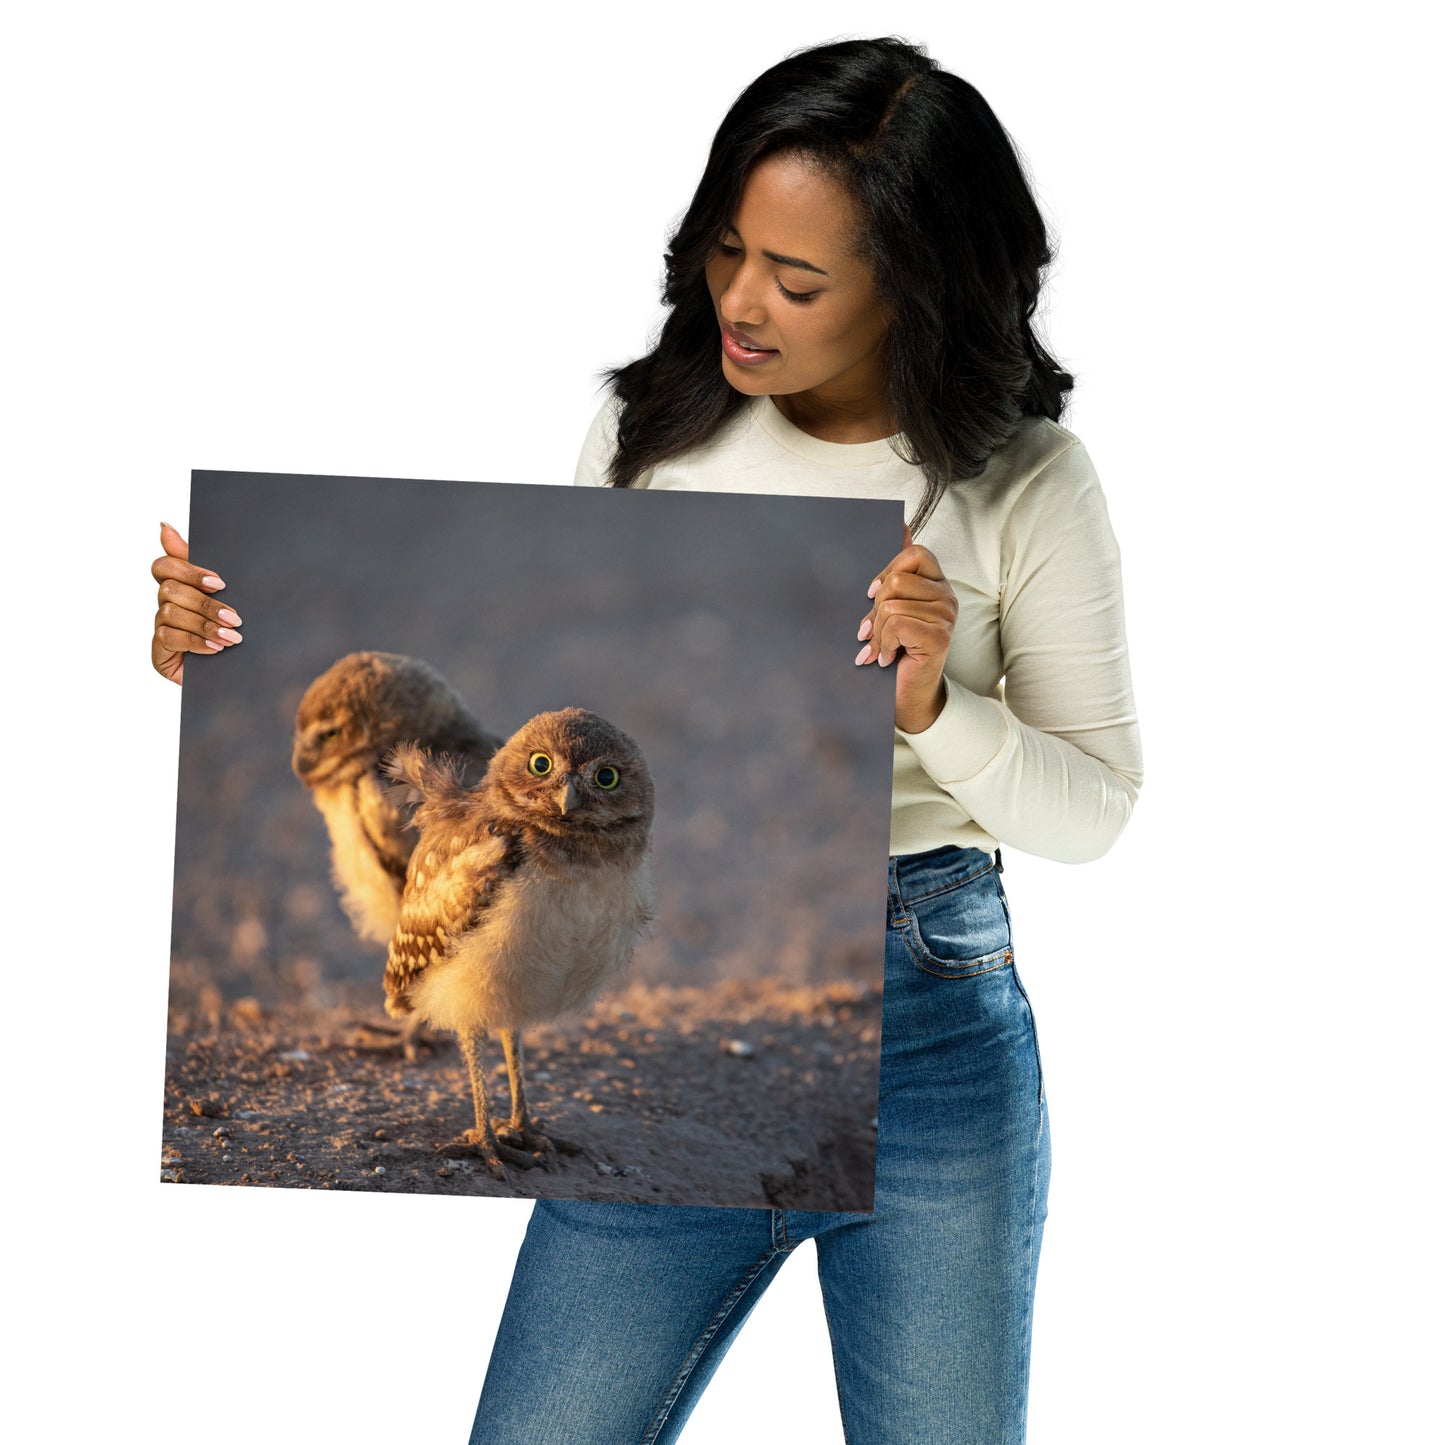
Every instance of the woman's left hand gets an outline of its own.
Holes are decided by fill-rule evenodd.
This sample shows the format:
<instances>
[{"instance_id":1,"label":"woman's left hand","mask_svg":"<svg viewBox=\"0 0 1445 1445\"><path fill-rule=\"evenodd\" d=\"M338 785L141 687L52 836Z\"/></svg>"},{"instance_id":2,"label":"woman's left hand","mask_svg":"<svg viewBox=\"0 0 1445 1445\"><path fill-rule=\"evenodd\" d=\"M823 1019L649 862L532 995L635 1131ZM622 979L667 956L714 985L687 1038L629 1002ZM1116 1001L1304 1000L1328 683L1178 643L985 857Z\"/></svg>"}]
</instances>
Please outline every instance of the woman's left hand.
<instances>
[{"instance_id":1,"label":"woman's left hand","mask_svg":"<svg viewBox=\"0 0 1445 1445\"><path fill-rule=\"evenodd\" d=\"M903 548L878 575L868 591L874 605L859 627L858 639L866 643L855 660L859 666L877 660L881 667L896 663L895 725L901 732L919 733L935 722L945 703L943 668L957 615L957 599L932 551L913 543L910 530L905 524Z\"/></svg>"}]
</instances>

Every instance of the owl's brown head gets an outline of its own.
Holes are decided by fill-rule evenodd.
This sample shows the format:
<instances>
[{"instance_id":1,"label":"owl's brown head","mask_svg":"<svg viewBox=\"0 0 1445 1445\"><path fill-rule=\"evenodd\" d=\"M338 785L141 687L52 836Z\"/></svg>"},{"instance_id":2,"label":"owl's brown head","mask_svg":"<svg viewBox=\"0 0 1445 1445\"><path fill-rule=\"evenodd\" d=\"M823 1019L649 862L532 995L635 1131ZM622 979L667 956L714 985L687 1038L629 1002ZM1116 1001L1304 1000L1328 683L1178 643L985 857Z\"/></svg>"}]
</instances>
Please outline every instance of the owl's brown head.
<instances>
[{"instance_id":1,"label":"owl's brown head","mask_svg":"<svg viewBox=\"0 0 1445 1445\"><path fill-rule=\"evenodd\" d=\"M298 707L291 764L296 775L309 789L345 786L378 767L381 758L401 741L421 740L430 747L461 753L479 748L490 754L497 741L484 733L449 684L426 662L400 654L364 650L342 657L309 685Z\"/></svg>"},{"instance_id":2,"label":"owl's brown head","mask_svg":"<svg viewBox=\"0 0 1445 1445\"><path fill-rule=\"evenodd\" d=\"M642 753L635 741L607 719L578 707L537 715L516 732L493 757L485 780L488 808L499 821L535 829L557 842L568 840L613 852L645 851L649 845L654 808L653 780Z\"/></svg>"}]
</instances>

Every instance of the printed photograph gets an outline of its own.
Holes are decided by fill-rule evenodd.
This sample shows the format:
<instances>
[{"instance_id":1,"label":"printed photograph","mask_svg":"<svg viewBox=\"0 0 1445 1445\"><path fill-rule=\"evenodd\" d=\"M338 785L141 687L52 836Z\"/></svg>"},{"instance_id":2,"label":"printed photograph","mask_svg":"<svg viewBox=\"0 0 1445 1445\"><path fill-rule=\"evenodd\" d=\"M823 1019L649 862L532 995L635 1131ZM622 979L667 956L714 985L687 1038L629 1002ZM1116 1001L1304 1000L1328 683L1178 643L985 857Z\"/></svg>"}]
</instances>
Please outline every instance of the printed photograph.
<instances>
[{"instance_id":1,"label":"printed photograph","mask_svg":"<svg viewBox=\"0 0 1445 1445\"><path fill-rule=\"evenodd\" d=\"M220 596L244 618L246 641L187 674L183 703L161 1177L179 1183L863 1211L872 1207L893 731L893 674L853 663L870 580L900 545L903 507L891 502L438 481L194 472L190 544L226 584Z\"/></svg>"}]
</instances>

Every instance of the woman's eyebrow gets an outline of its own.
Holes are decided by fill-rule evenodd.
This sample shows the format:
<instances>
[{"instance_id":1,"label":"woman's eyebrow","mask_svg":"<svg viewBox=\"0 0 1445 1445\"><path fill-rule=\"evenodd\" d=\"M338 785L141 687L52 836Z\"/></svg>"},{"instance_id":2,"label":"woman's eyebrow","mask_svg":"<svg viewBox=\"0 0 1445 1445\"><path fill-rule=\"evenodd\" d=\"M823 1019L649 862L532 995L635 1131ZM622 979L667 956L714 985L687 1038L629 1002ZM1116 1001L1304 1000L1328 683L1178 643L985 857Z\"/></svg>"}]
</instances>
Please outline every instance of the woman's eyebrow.
<instances>
[{"instance_id":1,"label":"woman's eyebrow","mask_svg":"<svg viewBox=\"0 0 1445 1445\"><path fill-rule=\"evenodd\" d=\"M802 270L825 277L829 275L825 270L801 258L787 256L768 250L764 250L760 253L768 259L778 264ZM734 225L729 225L724 228L725 234L732 234L742 240L741 236Z\"/></svg>"},{"instance_id":2,"label":"woman's eyebrow","mask_svg":"<svg viewBox=\"0 0 1445 1445\"><path fill-rule=\"evenodd\" d=\"M762 253L766 258L779 264L817 274L825 277L829 274L824 270L803 259L781 255L771 251L764 250Z\"/></svg>"}]
</instances>

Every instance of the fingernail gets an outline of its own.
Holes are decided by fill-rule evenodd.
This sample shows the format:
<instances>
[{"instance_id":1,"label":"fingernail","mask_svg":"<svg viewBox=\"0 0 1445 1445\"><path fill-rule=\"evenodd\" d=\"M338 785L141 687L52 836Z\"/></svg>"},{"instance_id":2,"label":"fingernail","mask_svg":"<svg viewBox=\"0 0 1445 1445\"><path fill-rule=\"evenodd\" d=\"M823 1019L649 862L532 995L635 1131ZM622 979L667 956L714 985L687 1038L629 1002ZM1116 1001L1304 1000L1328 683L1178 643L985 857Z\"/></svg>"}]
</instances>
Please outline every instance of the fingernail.
<instances>
[{"instance_id":1,"label":"fingernail","mask_svg":"<svg viewBox=\"0 0 1445 1445\"><path fill-rule=\"evenodd\" d=\"M220 628L217 635L227 644L233 644L242 642L242 637L240 633L230 628Z\"/></svg>"},{"instance_id":2,"label":"fingernail","mask_svg":"<svg viewBox=\"0 0 1445 1445\"><path fill-rule=\"evenodd\" d=\"M855 666L863 664L868 658L872 650L871 643L864 646L855 658Z\"/></svg>"},{"instance_id":3,"label":"fingernail","mask_svg":"<svg viewBox=\"0 0 1445 1445\"><path fill-rule=\"evenodd\" d=\"M218 620L225 624L233 626L241 626L242 620L236 612L228 607L223 607L217 612Z\"/></svg>"},{"instance_id":4,"label":"fingernail","mask_svg":"<svg viewBox=\"0 0 1445 1445\"><path fill-rule=\"evenodd\" d=\"M869 637L872 631L872 621L870 617L864 619L857 634L857 639L861 641Z\"/></svg>"},{"instance_id":5,"label":"fingernail","mask_svg":"<svg viewBox=\"0 0 1445 1445\"><path fill-rule=\"evenodd\" d=\"M216 651L224 650L224 644L209 639L205 639L204 644L209 650Z\"/></svg>"},{"instance_id":6,"label":"fingernail","mask_svg":"<svg viewBox=\"0 0 1445 1445\"><path fill-rule=\"evenodd\" d=\"M209 574L202 577L201 582L201 586L213 591L222 589L225 585L223 581L218 577Z\"/></svg>"},{"instance_id":7,"label":"fingernail","mask_svg":"<svg viewBox=\"0 0 1445 1445\"><path fill-rule=\"evenodd\" d=\"M870 599L876 595L881 586L882 578L875 578L868 590L867 595Z\"/></svg>"}]
</instances>

